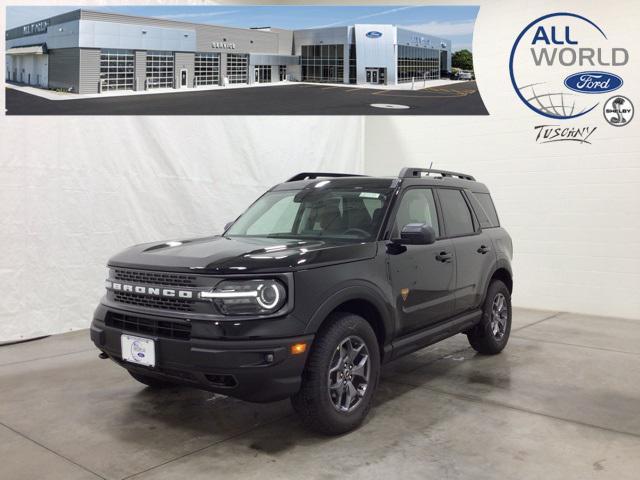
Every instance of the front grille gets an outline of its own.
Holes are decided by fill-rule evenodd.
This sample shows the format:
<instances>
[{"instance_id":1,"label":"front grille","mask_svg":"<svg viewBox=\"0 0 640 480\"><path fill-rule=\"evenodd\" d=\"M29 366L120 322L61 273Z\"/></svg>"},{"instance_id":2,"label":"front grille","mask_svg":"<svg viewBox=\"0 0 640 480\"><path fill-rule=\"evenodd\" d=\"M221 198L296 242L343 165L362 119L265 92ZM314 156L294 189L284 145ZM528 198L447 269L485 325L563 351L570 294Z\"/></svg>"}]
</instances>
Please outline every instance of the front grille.
<instances>
[{"instance_id":1,"label":"front grille","mask_svg":"<svg viewBox=\"0 0 640 480\"><path fill-rule=\"evenodd\" d=\"M175 298L159 297L135 294L128 292L117 291L113 293L113 297L116 302L143 307L185 312L190 312L194 311L194 303L188 300Z\"/></svg>"},{"instance_id":2,"label":"front grille","mask_svg":"<svg viewBox=\"0 0 640 480\"><path fill-rule=\"evenodd\" d=\"M156 285L163 285L177 287L190 287L196 285L197 276L189 275L160 272L153 272L149 271L114 268L113 273L114 279L119 281L137 284Z\"/></svg>"},{"instance_id":3,"label":"front grille","mask_svg":"<svg viewBox=\"0 0 640 480\"><path fill-rule=\"evenodd\" d=\"M186 322L180 322L172 320L157 320L111 312L106 317L105 322L107 326L128 332L133 332L153 336L185 340L189 340L191 335L191 324Z\"/></svg>"}]
</instances>

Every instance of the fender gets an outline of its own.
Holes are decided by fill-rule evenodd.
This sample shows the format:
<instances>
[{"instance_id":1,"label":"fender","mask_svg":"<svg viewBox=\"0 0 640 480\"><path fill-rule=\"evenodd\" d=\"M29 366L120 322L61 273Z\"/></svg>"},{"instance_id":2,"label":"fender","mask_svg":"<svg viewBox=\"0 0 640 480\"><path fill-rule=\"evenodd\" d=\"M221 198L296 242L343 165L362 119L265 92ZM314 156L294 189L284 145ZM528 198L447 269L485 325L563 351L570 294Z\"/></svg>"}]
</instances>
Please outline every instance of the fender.
<instances>
[{"instance_id":1,"label":"fender","mask_svg":"<svg viewBox=\"0 0 640 480\"><path fill-rule=\"evenodd\" d=\"M509 274L513 281L513 275L510 263L507 259L502 258L498 258L493 266L483 280L482 288L481 291L485 292L481 301L484 302L485 297L489 286L489 282L497 270L504 269L509 272Z\"/></svg>"},{"instance_id":2,"label":"fender","mask_svg":"<svg viewBox=\"0 0 640 480\"><path fill-rule=\"evenodd\" d=\"M385 337L385 343L389 343L395 334L394 322L391 305L386 299L384 294L376 285L362 281L350 282L346 285L339 285L336 289L320 306L316 311L308 323L304 333L316 333L324 321L333 310L340 305L348 301L355 300L363 300L372 304L376 309L380 315L382 321Z\"/></svg>"}]
</instances>

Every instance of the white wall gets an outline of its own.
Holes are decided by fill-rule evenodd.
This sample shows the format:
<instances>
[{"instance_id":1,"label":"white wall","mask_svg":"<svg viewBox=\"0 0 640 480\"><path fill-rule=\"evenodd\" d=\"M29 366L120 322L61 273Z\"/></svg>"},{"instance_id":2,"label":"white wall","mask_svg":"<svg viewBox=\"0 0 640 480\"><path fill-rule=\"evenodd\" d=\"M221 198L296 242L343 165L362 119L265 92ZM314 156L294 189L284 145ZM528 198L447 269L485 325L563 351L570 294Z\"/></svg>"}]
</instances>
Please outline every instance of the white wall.
<instances>
[{"instance_id":1,"label":"white wall","mask_svg":"<svg viewBox=\"0 0 640 480\"><path fill-rule=\"evenodd\" d=\"M3 294L0 304L0 342L89 327L92 313L102 294L108 258L127 246L154 240L185 238L219 233L225 223L232 220L269 187L300 171L363 172L362 118L317 118L167 117L163 118L127 117L100 118L96 117L0 117L0 230L3 236L0 251L0 284Z\"/></svg>"},{"instance_id":2,"label":"white wall","mask_svg":"<svg viewBox=\"0 0 640 480\"><path fill-rule=\"evenodd\" d=\"M427 166L433 161L434 167L471 173L491 189L503 224L514 239L515 305L526 307L640 319L640 120L636 111L635 124L619 128L609 126L599 111L568 124L599 128L591 137L592 145L574 143L536 144L534 126L553 122L530 111L518 100L509 80L508 61L511 46L520 30L538 16L557 10L557 4L530 4L526 9L518 2L484 2L476 22L473 46L478 85L491 116L484 117L368 117L366 125L366 172L374 174L396 175L401 166ZM640 12L637 2L617 2L617 7L606 10L597 2L581 2L579 12L611 30L615 43L629 49L631 61L623 70L616 70L625 80L625 85L617 92L632 99L638 109L640 88L635 79L640 78L640 46L637 41L637 16L630 11Z\"/></svg>"},{"instance_id":3,"label":"white wall","mask_svg":"<svg viewBox=\"0 0 640 480\"><path fill-rule=\"evenodd\" d=\"M513 237L515 256L513 265L515 278L514 304L523 307L635 318L640 318L640 172L637 147L620 145L608 153L605 148L568 146L550 155L530 144L531 131L526 131L524 139L508 122L480 118L474 122L466 121L463 127L456 118L437 119L437 127L428 121L416 122L387 118L369 118L366 127L366 173L380 175L395 175L402 166L427 167L432 160L435 167L469 173L490 187L502 223Z\"/></svg>"}]
</instances>

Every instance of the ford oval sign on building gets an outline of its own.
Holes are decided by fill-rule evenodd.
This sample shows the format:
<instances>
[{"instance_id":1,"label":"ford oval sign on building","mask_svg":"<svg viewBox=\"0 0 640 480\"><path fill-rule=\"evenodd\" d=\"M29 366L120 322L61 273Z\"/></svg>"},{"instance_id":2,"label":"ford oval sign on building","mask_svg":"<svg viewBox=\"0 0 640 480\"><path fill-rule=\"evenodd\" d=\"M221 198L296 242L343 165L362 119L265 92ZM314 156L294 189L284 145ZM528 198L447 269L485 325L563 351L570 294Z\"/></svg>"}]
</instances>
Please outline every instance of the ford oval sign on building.
<instances>
[{"instance_id":1,"label":"ford oval sign on building","mask_svg":"<svg viewBox=\"0 0 640 480\"><path fill-rule=\"evenodd\" d=\"M616 90L622 86L623 82L622 78L614 74L598 71L588 71L586 72L581 72L568 76L564 81L565 86L571 90L582 93L596 94L609 92Z\"/></svg>"},{"instance_id":2,"label":"ford oval sign on building","mask_svg":"<svg viewBox=\"0 0 640 480\"><path fill-rule=\"evenodd\" d=\"M366 37L374 39L379 38L382 36L382 33L378 31L370 31L366 33Z\"/></svg>"}]
</instances>

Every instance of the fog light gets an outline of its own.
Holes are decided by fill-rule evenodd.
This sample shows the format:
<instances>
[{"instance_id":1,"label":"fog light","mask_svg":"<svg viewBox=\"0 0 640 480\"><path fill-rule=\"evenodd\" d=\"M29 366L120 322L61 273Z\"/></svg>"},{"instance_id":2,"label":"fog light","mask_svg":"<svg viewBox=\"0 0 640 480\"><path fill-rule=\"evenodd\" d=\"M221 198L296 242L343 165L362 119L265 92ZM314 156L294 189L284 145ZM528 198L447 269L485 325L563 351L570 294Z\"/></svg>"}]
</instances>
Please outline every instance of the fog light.
<instances>
[{"instance_id":1,"label":"fog light","mask_svg":"<svg viewBox=\"0 0 640 480\"><path fill-rule=\"evenodd\" d=\"M296 355L304 353L306 350L307 344L305 343L297 343L292 345L290 350L292 355Z\"/></svg>"}]
</instances>

